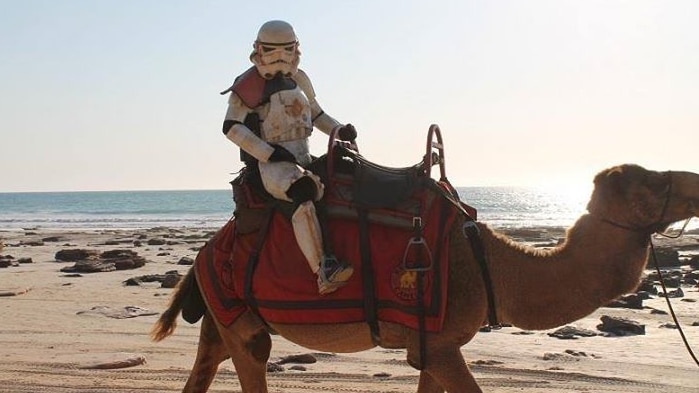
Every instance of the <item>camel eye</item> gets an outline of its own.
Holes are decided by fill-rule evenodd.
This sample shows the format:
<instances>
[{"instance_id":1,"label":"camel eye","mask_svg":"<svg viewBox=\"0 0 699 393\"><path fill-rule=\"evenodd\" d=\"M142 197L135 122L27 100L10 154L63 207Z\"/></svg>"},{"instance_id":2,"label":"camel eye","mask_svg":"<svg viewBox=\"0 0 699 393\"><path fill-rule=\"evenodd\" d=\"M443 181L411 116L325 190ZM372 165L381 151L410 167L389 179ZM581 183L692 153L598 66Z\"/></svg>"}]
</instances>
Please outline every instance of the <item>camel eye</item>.
<instances>
[{"instance_id":1,"label":"camel eye","mask_svg":"<svg viewBox=\"0 0 699 393\"><path fill-rule=\"evenodd\" d=\"M649 189L654 193L659 194L665 193L669 191L669 186L670 184L667 175L659 174L649 174L646 179L646 184Z\"/></svg>"}]
</instances>

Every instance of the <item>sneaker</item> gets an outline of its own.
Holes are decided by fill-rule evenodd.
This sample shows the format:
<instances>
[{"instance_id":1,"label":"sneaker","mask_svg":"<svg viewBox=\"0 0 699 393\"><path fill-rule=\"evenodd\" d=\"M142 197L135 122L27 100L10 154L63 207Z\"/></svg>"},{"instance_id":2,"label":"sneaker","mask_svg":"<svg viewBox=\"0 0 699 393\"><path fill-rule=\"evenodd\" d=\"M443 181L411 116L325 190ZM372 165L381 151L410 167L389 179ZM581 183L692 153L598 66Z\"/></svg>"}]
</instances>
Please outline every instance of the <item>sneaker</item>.
<instances>
[{"instance_id":1,"label":"sneaker","mask_svg":"<svg viewBox=\"0 0 699 393\"><path fill-rule=\"evenodd\" d=\"M340 262L333 256L325 256L321 262L321 266L318 272L318 285L319 293L322 295L332 292L345 285L347 281L353 273L353 267L345 262Z\"/></svg>"}]
</instances>

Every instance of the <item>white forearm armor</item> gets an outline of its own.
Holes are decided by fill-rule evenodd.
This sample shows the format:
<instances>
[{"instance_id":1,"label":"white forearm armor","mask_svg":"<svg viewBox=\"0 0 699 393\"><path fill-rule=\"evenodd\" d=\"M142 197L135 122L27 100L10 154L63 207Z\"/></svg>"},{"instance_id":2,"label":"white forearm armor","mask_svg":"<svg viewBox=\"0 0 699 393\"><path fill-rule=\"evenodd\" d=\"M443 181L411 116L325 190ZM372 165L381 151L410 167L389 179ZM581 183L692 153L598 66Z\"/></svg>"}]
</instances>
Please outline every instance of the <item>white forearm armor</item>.
<instances>
[{"instance_id":1,"label":"white forearm armor","mask_svg":"<svg viewBox=\"0 0 699 393\"><path fill-rule=\"evenodd\" d=\"M235 123L226 134L226 137L260 162L267 162L274 149L269 144L258 137L247 127L241 123Z\"/></svg>"}]
</instances>

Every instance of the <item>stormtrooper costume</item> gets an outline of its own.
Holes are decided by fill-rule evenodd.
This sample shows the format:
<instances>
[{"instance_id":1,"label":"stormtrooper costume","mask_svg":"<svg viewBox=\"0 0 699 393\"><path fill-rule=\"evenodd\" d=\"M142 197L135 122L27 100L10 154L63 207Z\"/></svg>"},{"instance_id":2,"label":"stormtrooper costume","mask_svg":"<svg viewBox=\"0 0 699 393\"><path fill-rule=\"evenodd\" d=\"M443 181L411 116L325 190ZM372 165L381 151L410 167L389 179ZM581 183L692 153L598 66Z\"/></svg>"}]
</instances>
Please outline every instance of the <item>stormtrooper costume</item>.
<instances>
[{"instance_id":1,"label":"stormtrooper costume","mask_svg":"<svg viewBox=\"0 0 699 393\"><path fill-rule=\"evenodd\" d=\"M309 78L298 66L300 60L299 43L291 25L283 21L273 20L263 24L258 33L250 59L254 65L238 77L230 88L221 94L231 92L228 107L223 126L223 133L242 150L241 154L247 165L257 165L265 190L277 199L293 202L296 206L291 222L297 242L311 269L318 277L319 294L330 293L346 283L354 271L351 265L324 254L320 227L313 202L322 199L324 188L319 177L304 168L311 162L308 139L314 127L329 135L336 127L342 140L352 140L356 139L356 131L352 125L343 125L323 111L315 98L315 93Z\"/></svg>"}]
</instances>

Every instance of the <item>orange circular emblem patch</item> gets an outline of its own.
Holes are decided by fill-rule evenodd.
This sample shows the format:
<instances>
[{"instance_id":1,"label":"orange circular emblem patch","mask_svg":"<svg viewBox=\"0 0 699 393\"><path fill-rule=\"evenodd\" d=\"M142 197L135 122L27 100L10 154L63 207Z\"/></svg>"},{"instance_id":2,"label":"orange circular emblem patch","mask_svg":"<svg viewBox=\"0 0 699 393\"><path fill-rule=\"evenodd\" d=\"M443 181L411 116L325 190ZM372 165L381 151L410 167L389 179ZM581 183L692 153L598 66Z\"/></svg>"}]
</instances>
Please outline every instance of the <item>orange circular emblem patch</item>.
<instances>
[{"instance_id":1,"label":"orange circular emblem patch","mask_svg":"<svg viewBox=\"0 0 699 393\"><path fill-rule=\"evenodd\" d=\"M391 276L391 288L398 298L407 301L414 301L417 297L417 284L418 272L414 270L406 270L401 266L397 266L394 270ZM428 287L430 274L423 274L423 286L422 290L426 292Z\"/></svg>"}]
</instances>

